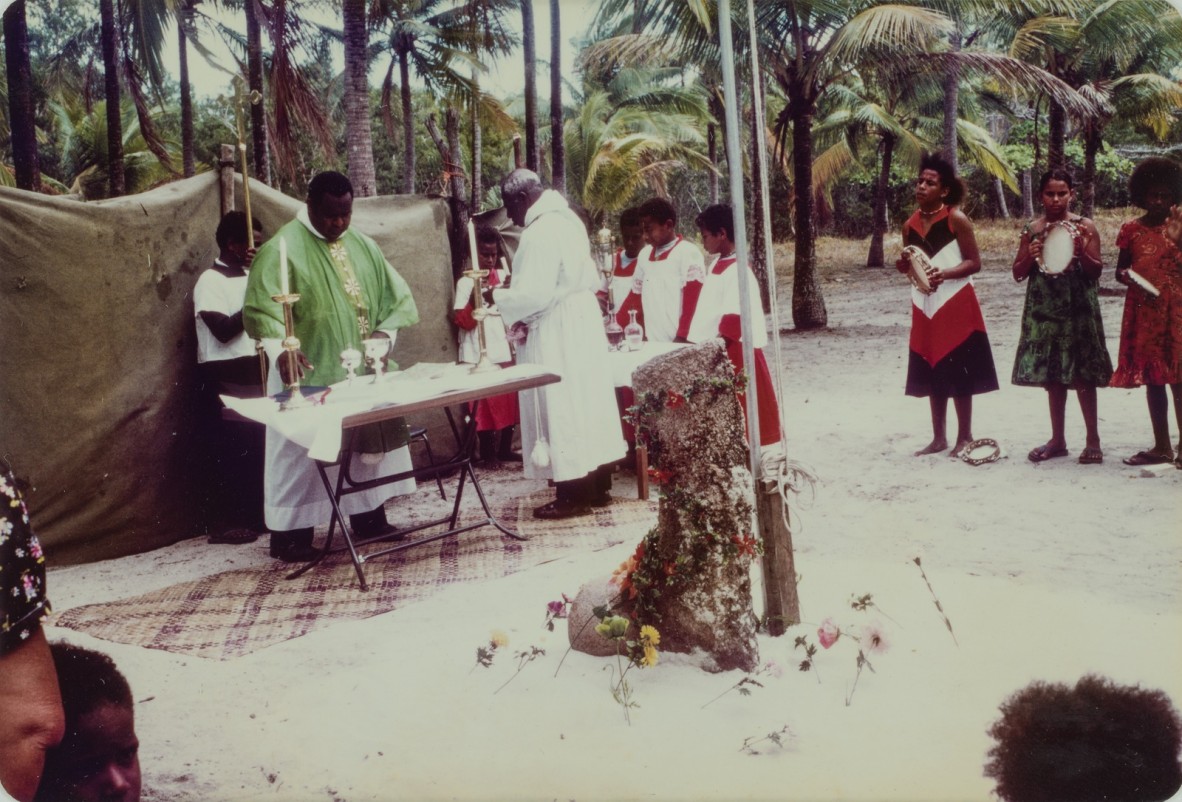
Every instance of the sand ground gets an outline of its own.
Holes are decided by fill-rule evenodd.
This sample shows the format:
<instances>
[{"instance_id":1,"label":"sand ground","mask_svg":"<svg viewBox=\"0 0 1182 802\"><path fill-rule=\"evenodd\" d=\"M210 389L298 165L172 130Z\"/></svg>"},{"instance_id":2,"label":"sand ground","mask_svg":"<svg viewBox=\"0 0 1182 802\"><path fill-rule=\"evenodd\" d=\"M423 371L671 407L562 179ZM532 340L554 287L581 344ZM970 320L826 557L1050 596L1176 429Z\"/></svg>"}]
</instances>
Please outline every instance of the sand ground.
<instances>
[{"instance_id":1,"label":"sand ground","mask_svg":"<svg viewBox=\"0 0 1182 802\"><path fill-rule=\"evenodd\" d=\"M813 469L818 483L795 504L795 552L804 622L781 638L760 637L761 658L782 666L783 675L763 674L749 696L733 692L702 708L743 676L705 674L684 658L666 655L657 667L628 674L637 703L628 725L608 689L610 661L572 653L555 676L567 639L542 627L546 603L608 573L631 553L632 543L594 554L577 554L498 581L452 587L423 602L360 622L344 623L223 663L104 642L56 627L49 634L107 651L127 674L135 694L146 800L621 799L986 800L993 786L981 773L1000 701L1034 679L1072 682L1088 671L1164 690L1182 704L1182 470L1147 477L1119 460L1151 444L1143 391L1102 390L1099 398L1105 464L1077 465L1084 429L1073 397L1067 410L1070 457L1032 465L1025 453L1050 435L1045 393L1008 384L1024 288L1008 279L1008 254L988 262L977 283L1003 388L975 402L974 435L998 439L1007 457L975 468L944 456L910 456L931 438L927 403L902 396L909 311L907 286L896 273L839 267L825 277L830 329L782 337L789 454ZM220 547L194 539L155 552L103 563L50 570L50 595L57 610L129 595L227 569L266 563L265 544ZM814 672L800 673L794 635L810 636L827 616L852 632L871 620L883 624L890 646L854 684L856 648L848 637L817 655ZM473 672L474 653L494 628L508 632L511 652L537 646L547 651L498 693L516 666L509 653ZM497 498L529 492L538 484L504 471L486 475L486 489ZM1110 353L1116 354L1122 296L1106 293L1102 300ZM956 633L949 634L913 561L918 555ZM849 597L871 593L878 609L854 612ZM781 730L781 740L745 745ZM614 492L632 492L625 477Z\"/></svg>"}]
</instances>

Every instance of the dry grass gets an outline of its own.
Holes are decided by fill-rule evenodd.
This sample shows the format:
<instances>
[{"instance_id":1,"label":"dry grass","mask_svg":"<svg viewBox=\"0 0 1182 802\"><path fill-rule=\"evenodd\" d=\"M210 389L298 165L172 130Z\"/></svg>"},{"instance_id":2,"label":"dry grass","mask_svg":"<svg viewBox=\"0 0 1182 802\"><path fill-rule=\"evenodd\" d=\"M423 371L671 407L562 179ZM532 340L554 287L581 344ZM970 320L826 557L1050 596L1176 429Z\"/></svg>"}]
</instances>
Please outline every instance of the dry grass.
<instances>
[{"instance_id":1,"label":"dry grass","mask_svg":"<svg viewBox=\"0 0 1182 802\"><path fill-rule=\"evenodd\" d=\"M821 282L825 284L840 278L844 280L864 268L869 248L869 238L857 239L823 236L817 242L818 271ZM974 220L977 239L984 266L994 269L1007 269L1016 252L1018 242L1025 219L1014 218L1009 220ZM1140 215L1142 210L1134 208L1100 210L1094 219L1101 236L1102 249L1106 263L1115 263L1116 250L1114 243L1120 227L1124 222ZM790 241L775 244L774 255L778 281L782 292L787 292L792 276L794 244ZM884 246L888 266L902 248L900 233L896 229L888 233Z\"/></svg>"}]
</instances>

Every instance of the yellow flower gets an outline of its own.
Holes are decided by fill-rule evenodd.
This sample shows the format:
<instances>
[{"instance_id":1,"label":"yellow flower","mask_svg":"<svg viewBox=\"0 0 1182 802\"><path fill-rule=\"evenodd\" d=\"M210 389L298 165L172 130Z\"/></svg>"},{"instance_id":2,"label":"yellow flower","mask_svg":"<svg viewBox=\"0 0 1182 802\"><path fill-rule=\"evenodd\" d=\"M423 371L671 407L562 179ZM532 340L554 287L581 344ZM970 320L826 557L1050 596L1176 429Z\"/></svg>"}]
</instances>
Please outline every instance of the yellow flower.
<instances>
[{"instance_id":1,"label":"yellow flower","mask_svg":"<svg viewBox=\"0 0 1182 802\"><path fill-rule=\"evenodd\" d=\"M660 644L660 635L658 630L654 627L650 625L643 625L640 629L640 639L647 647L650 643L654 647Z\"/></svg>"},{"instance_id":2,"label":"yellow flower","mask_svg":"<svg viewBox=\"0 0 1182 802\"><path fill-rule=\"evenodd\" d=\"M499 630L493 630L491 634L490 641L491 645L498 648L508 646L509 641L508 635L503 631Z\"/></svg>"},{"instance_id":3,"label":"yellow flower","mask_svg":"<svg viewBox=\"0 0 1182 802\"><path fill-rule=\"evenodd\" d=\"M658 661L658 651L646 641L644 643L644 653L640 664L644 667L651 667L656 665Z\"/></svg>"}]
</instances>

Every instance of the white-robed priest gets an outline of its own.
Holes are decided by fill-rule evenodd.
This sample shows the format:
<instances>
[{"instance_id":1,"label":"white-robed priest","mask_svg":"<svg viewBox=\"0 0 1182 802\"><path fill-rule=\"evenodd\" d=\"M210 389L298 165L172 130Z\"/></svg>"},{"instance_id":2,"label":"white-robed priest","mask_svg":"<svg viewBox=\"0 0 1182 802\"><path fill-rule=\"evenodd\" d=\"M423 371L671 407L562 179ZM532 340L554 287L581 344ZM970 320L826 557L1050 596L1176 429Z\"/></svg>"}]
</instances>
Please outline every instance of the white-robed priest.
<instances>
[{"instance_id":1,"label":"white-robed priest","mask_svg":"<svg viewBox=\"0 0 1182 802\"><path fill-rule=\"evenodd\" d=\"M609 505L612 467L626 454L608 361L608 349L601 311L595 293L600 283L585 227L559 192L544 189L536 173L521 168L510 173L501 184L501 196L511 220L524 229L512 264L512 286L493 290L493 296L506 325L525 331L525 341L517 350L518 363L539 364L561 376L561 382L521 393L521 424L526 477L554 479L557 499L534 510L535 517L552 519L588 514L592 507ZM548 444L549 459L532 459L539 439Z\"/></svg>"},{"instance_id":2,"label":"white-robed priest","mask_svg":"<svg viewBox=\"0 0 1182 802\"><path fill-rule=\"evenodd\" d=\"M295 354L301 379L305 385L330 385L347 377L339 356L347 348L361 350L364 338L396 337L398 329L417 323L420 318L406 281L390 265L372 239L350 227L354 192L347 176L330 170L316 175L309 184L306 207L257 251L250 274L244 310L246 332L264 343L273 361L279 354L284 331L283 307L272 299L285 285L301 299L292 306L293 326L301 347ZM312 460L304 449L267 428L264 517L271 534L271 555L287 562L303 562L317 555L311 546L315 526L330 521L331 505ZM359 429L350 472L355 482L411 470L405 421L397 419ZM390 497L414 492L414 480L404 480L346 496L340 504L357 536L364 538L396 533L386 520L383 504ZM279 375L290 369L285 356L270 373L270 392L279 391ZM279 243L285 244L288 265L281 264ZM335 483L336 468L329 473Z\"/></svg>"}]
</instances>

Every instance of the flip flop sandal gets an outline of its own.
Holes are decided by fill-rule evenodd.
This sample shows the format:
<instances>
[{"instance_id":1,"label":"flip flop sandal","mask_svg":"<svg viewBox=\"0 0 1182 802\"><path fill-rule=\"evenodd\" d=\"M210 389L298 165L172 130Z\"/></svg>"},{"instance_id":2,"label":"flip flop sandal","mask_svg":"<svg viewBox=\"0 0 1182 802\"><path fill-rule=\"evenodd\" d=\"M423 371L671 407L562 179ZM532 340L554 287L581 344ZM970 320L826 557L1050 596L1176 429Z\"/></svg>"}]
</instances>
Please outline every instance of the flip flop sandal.
<instances>
[{"instance_id":1,"label":"flip flop sandal","mask_svg":"<svg viewBox=\"0 0 1182 802\"><path fill-rule=\"evenodd\" d=\"M1130 466L1141 466L1163 464L1173 462L1173 458L1146 451L1142 451L1130 457L1123 459L1123 463Z\"/></svg>"},{"instance_id":2,"label":"flip flop sandal","mask_svg":"<svg viewBox=\"0 0 1182 802\"><path fill-rule=\"evenodd\" d=\"M1103 454L1100 449L1086 448L1080 454L1078 461L1081 464L1103 464Z\"/></svg>"},{"instance_id":3,"label":"flip flop sandal","mask_svg":"<svg viewBox=\"0 0 1182 802\"><path fill-rule=\"evenodd\" d=\"M1069 455L1068 449L1065 447L1057 449L1050 449L1047 445L1042 445L1031 450L1028 455L1028 460L1034 463L1045 461L1053 458L1064 457Z\"/></svg>"}]
</instances>

